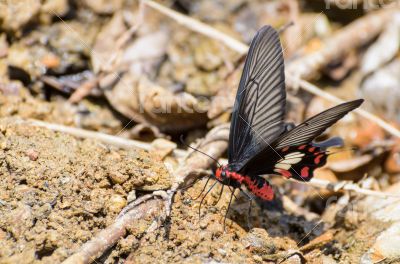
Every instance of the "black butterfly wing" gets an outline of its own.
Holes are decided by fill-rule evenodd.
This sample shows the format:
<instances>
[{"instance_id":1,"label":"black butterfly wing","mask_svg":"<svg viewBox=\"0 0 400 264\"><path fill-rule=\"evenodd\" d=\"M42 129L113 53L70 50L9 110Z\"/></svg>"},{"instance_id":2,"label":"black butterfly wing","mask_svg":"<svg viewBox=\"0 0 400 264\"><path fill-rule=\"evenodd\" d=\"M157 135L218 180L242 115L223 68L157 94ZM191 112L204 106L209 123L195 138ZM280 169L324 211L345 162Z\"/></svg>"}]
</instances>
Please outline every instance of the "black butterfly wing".
<instances>
[{"instance_id":1,"label":"black butterfly wing","mask_svg":"<svg viewBox=\"0 0 400 264\"><path fill-rule=\"evenodd\" d=\"M237 93L232 115L232 119L230 131L228 155L231 170L239 171L248 160L271 142L284 131L285 127L283 121L285 113L286 93L285 89L284 64L282 49L278 33L271 26L264 26L257 33L252 42L246 59L244 68Z\"/></svg>"},{"instance_id":2,"label":"black butterfly wing","mask_svg":"<svg viewBox=\"0 0 400 264\"><path fill-rule=\"evenodd\" d=\"M360 99L341 104L324 111L317 115L308 119L291 130L288 131L278 137L267 147L261 150L248 161L243 167L241 172L250 175L275 174L282 174L280 175L301 179L301 170L305 167L309 167L310 171L325 165L327 153L317 146L311 143L313 140L349 112L360 106L364 100ZM307 153L307 151L314 146L312 153ZM289 162L290 166L283 165L276 165ZM283 170L277 170L281 166ZM286 171L291 172L290 176ZM314 150L316 146L319 150Z\"/></svg>"},{"instance_id":3,"label":"black butterfly wing","mask_svg":"<svg viewBox=\"0 0 400 264\"><path fill-rule=\"evenodd\" d=\"M283 148L289 146L294 146L299 145L306 144L310 142L343 117L349 112L359 107L363 103L364 99L360 99L352 101L346 102L326 110L308 119L291 130L281 136L273 142L273 147L277 149Z\"/></svg>"}]
</instances>

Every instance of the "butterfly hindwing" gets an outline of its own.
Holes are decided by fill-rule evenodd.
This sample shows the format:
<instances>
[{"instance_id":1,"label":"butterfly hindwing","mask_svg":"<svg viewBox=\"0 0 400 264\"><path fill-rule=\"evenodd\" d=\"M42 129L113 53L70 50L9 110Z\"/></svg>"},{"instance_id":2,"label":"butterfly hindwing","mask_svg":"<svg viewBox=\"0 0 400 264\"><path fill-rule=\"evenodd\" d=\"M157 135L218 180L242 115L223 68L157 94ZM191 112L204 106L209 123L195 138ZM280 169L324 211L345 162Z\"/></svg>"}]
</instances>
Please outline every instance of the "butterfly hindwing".
<instances>
[{"instance_id":1,"label":"butterfly hindwing","mask_svg":"<svg viewBox=\"0 0 400 264\"><path fill-rule=\"evenodd\" d=\"M290 147L286 147L282 149L278 152L281 157L275 164L273 169L273 173L281 175L287 178L291 178L302 181L310 181L314 174L314 170L325 165L326 163L328 154L323 150L321 148L311 144L302 144L304 145Z\"/></svg>"}]
</instances>

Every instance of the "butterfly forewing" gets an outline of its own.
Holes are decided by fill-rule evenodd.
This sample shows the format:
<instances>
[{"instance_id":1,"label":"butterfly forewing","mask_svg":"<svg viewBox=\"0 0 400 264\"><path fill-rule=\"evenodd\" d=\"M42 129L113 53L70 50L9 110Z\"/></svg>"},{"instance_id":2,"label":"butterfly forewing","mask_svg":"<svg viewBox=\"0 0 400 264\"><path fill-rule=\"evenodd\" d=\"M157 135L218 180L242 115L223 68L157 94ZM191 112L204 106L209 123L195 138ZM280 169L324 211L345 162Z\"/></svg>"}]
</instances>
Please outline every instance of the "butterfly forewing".
<instances>
[{"instance_id":1,"label":"butterfly forewing","mask_svg":"<svg viewBox=\"0 0 400 264\"><path fill-rule=\"evenodd\" d=\"M248 160L271 142L284 131L284 125L283 121L285 113L285 106L286 96L284 78L284 63L282 51L278 33L272 27L266 26L258 31L251 44L246 60L243 72L236 97L235 104L233 109L229 143L229 163L232 170L239 171Z\"/></svg>"},{"instance_id":2,"label":"butterfly forewing","mask_svg":"<svg viewBox=\"0 0 400 264\"><path fill-rule=\"evenodd\" d=\"M283 148L288 146L292 146L306 144L310 143L314 139L335 123L349 112L360 106L364 101L362 98L357 100L351 101L338 105L320 113L308 119L291 130L286 133L282 135L273 143L273 147L277 149Z\"/></svg>"}]
</instances>

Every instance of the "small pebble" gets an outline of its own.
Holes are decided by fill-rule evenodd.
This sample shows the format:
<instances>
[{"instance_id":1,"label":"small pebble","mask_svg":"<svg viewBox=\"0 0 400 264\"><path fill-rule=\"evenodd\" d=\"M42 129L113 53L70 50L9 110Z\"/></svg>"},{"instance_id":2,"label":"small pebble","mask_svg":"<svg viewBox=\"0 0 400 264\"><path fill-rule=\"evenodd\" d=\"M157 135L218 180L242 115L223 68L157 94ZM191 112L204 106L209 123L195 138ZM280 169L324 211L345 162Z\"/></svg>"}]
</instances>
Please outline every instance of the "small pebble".
<instances>
[{"instance_id":1,"label":"small pebble","mask_svg":"<svg viewBox=\"0 0 400 264\"><path fill-rule=\"evenodd\" d=\"M134 199L135 201L137 197L136 196L136 192L137 191L134 190L130 191L127 197L127 202L130 203L134 201Z\"/></svg>"},{"instance_id":2,"label":"small pebble","mask_svg":"<svg viewBox=\"0 0 400 264\"><path fill-rule=\"evenodd\" d=\"M302 264L302 260L299 255L295 254L296 255L293 255L283 262L283 263L288 264Z\"/></svg>"},{"instance_id":3,"label":"small pebble","mask_svg":"<svg viewBox=\"0 0 400 264\"><path fill-rule=\"evenodd\" d=\"M118 184L122 184L128 180L129 178L129 176L127 175L125 175L118 171L113 171L109 173L109 176L113 183Z\"/></svg>"},{"instance_id":4,"label":"small pebble","mask_svg":"<svg viewBox=\"0 0 400 264\"><path fill-rule=\"evenodd\" d=\"M113 212L118 213L126 206L126 201L122 196L118 195L112 195L109 201L109 205L108 206L109 210Z\"/></svg>"},{"instance_id":5,"label":"small pebble","mask_svg":"<svg viewBox=\"0 0 400 264\"><path fill-rule=\"evenodd\" d=\"M202 229L206 229L208 225L208 222L206 221L204 221L200 223L200 228Z\"/></svg>"},{"instance_id":6,"label":"small pebble","mask_svg":"<svg viewBox=\"0 0 400 264\"><path fill-rule=\"evenodd\" d=\"M29 158L32 161L36 161L38 158L39 154L36 150L32 149L28 149L26 152L26 154Z\"/></svg>"},{"instance_id":7,"label":"small pebble","mask_svg":"<svg viewBox=\"0 0 400 264\"><path fill-rule=\"evenodd\" d=\"M227 252L223 249L220 248L216 250L221 254L221 256L225 257L227 254Z\"/></svg>"},{"instance_id":8,"label":"small pebble","mask_svg":"<svg viewBox=\"0 0 400 264\"><path fill-rule=\"evenodd\" d=\"M258 255L253 255L253 260L257 262L262 263L263 261L262 257Z\"/></svg>"}]
</instances>

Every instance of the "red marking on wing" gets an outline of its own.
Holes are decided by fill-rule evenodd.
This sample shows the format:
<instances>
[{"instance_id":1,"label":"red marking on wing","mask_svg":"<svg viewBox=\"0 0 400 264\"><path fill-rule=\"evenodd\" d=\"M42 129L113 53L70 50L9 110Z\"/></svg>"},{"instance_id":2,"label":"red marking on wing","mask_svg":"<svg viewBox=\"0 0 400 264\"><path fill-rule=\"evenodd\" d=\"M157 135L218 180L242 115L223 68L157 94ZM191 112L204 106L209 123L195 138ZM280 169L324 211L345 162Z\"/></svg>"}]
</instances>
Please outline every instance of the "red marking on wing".
<instances>
[{"instance_id":1,"label":"red marking on wing","mask_svg":"<svg viewBox=\"0 0 400 264\"><path fill-rule=\"evenodd\" d=\"M300 161L294 164L291 164L291 167L286 170L279 168L274 168L272 173L280 175L287 178L295 179L301 181L310 181L314 175L314 171L319 168L326 164L328 154L320 148L311 144L306 144L298 146L290 146L288 150L283 154L283 148L280 152L281 157L294 152L299 152L303 154ZM277 163L281 162L278 159Z\"/></svg>"},{"instance_id":2,"label":"red marking on wing","mask_svg":"<svg viewBox=\"0 0 400 264\"><path fill-rule=\"evenodd\" d=\"M309 175L309 169L311 169L307 166L308 167L303 167L301 170L301 177L308 177Z\"/></svg>"},{"instance_id":3,"label":"red marking on wing","mask_svg":"<svg viewBox=\"0 0 400 264\"><path fill-rule=\"evenodd\" d=\"M282 152L285 152L289 150L289 147L286 147L282 149Z\"/></svg>"},{"instance_id":4,"label":"red marking on wing","mask_svg":"<svg viewBox=\"0 0 400 264\"><path fill-rule=\"evenodd\" d=\"M281 175L287 178L290 178L292 176L291 172L287 171L289 170L279 169L280 168L276 169L276 172L280 173Z\"/></svg>"},{"instance_id":5,"label":"red marking on wing","mask_svg":"<svg viewBox=\"0 0 400 264\"><path fill-rule=\"evenodd\" d=\"M321 154L319 155L314 159L314 163L317 164L319 164L321 159L324 155L325 154Z\"/></svg>"}]
</instances>

